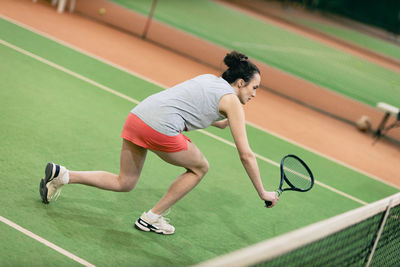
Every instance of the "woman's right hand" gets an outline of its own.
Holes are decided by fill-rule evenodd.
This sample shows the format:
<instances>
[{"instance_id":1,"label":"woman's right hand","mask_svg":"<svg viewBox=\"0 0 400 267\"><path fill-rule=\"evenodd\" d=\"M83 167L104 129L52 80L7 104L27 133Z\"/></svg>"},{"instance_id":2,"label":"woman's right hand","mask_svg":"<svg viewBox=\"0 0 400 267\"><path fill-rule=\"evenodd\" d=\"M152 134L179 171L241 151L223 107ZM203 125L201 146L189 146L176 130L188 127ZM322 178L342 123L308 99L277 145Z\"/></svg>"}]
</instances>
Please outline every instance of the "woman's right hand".
<instances>
[{"instance_id":1,"label":"woman's right hand","mask_svg":"<svg viewBox=\"0 0 400 267\"><path fill-rule=\"evenodd\" d=\"M273 203L269 206L265 206L268 208L271 208L275 206L279 199L278 195L275 191L269 192L271 191L264 191L261 196L260 196L262 200L267 201L269 201Z\"/></svg>"}]
</instances>

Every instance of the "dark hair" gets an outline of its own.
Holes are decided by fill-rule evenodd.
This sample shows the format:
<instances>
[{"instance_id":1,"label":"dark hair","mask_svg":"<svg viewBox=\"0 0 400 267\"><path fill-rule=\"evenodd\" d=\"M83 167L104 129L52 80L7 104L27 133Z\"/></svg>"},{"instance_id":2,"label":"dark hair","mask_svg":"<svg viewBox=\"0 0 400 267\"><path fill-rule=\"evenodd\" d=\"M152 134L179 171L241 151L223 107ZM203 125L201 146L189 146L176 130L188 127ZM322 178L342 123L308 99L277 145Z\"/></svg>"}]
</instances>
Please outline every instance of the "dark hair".
<instances>
[{"instance_id":1,"label":"dark hair","mask_svg":"<svg viewBox=\"0 0 400 267\"><path fill-rule=\"evenodd\" d=\"M228 66L228 69L222 74L222 78L226 80L230 84L235 82L236 80L242 78L247 84L251 80L255 73L260 73L258 67L250 61L249 61L247 56L243 54L236 51L232 51L226 55L224 59L224 63Z\"/></svg>"}]
</instances>

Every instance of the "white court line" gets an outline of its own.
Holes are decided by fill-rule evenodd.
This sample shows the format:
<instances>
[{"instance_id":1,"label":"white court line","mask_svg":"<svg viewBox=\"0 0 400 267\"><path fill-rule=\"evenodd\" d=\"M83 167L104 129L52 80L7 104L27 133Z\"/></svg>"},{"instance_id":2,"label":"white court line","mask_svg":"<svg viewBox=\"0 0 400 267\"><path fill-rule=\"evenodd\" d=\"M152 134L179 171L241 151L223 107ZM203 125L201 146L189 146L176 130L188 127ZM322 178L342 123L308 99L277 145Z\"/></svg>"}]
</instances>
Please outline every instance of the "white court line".
<instances>
[{"instance_id":1,"label":"white court line","mask_svg":"<svg viewBox=\"0 0 400 267\"><path fill-rule=\"evenodd\" d=\"M138 104L141 102L137 100L123 94L115 90L96 82L81 75L75 72L69 70L61 66L54 63L43 58L11 44L1 39L0 40L0 44L4 44L3 45L13 49L23 54L33 58L54 68L55 68L72 76L88 83L92 85L100 88L104 90L120 97L136 104Z\"/></svg>"},{"instance_id":2,"label":"white court line","mask_svg":"<svg viewBox=\"0 0 400 267\"><path fill-rule=\"evenodd\" d=\"M79 79L99 88L103 90L127 100L131 102L137 104L141 102L123 94L74 72L45 59L0 39L0 44L8 47L27 56L28 56L68 74ZM0 217L1 221L21 232L40 242L66 256L84 265L91 266L95 266L65 250L46 240L23 228L1 216ZM369 204L361 200L343 192L325 184L320 182L316 181L316 184L345 197L363 205ZM224 143L236 148L235 144L229 141L203 130L199 130L200 132L209 136ZM255 154L256 157L275 166L279 167L279 163L273 161L256 153Z\"/></svg>"},{"instance_id":3,"label":"white court line","mask_svg":"<svg viewBox=\"0 0 400 267\"><path fill-rule=\"evenodd\" d=\"M107 64L117 69L121 70L134 76L138 77L143 80L147 81L160 87L161 87L165 88L166 86L161 84L158 82L142 75L112 62L108 60L86 51L78 47L65 42L62 40L52 36L44 32L38 30L32 27L17 21L7 16L0 14L0 18L1 18L10 22L16 25L29 30L30 31L53 41L64 46L72 49L80 53L93 58L99 61Z\"/></svg>"},{"instance_id":4,"label":"white court line","mask_svg":"<svg viewBox=\"0 0 400 267\"><path fill-rule=\"evenodd\" d=\"M400 190L400 187L394 184L388 182L374 175L357 168L349 165L332 157L325 154L319 152L311 148L292 140L270 130L265 129L253 123L247 121L246 123L251 126L261 131L265 132L274 136L287 142L295 145L313 153L320 156L325 158L333 162L343 166L353 171L357 172L375 180L382 183Z\"/></svg>"},{"instance_id":5,"label":"white court line","mask_svg":"<svg viewBox=\"0 0 400 267\"><path fill-rule=\"evenodd\" d=\"M100 88L112 94L116 95L120 97L136 104L141 102L135 99L134 99L112 89L94 81L72 71L58 65L41 57L27 51L23 49L13 45L1 39L0 38L0 43L21 53L28 56L33 58L43 63L53 67L66 73ZM364 205L369 204L361 200L343 192L325 184L321 182L317 181L315 183L327 189L345 197ZM236 148L235 144L229 141L208 132L203 130L198 131L220 141ZM271 164L279 167L279 163L277 163L267 158L260 155L261 154L254 153L256 157L262 160Z\"/></svg>"},{"instance_id":6,"label":"white court line","mask_svg":"<svg viewBox=\"0 0 400 267\"><path fill-rule=\"evenodd\" d=\"M346 54L321 50L319 51L315 49L311 48L300 48L296 46L279 46L275 45L261 44L245 42L240 42L234 41L236 42L232 42L232 45L241 47L257 49L261 50L277 52L286 53L301 54L309 56L321 56L335 58L341 57L342 58L348 58L351 56Z\"/></svg>"},{"instance_id":7,"label":"white court line","mask_svg":"<svg viewBox=\"0 0 400 267\"><path fill-rule=\"evenodd\" d=\"M165 88L169 87L151 79L133 71L112 62L108 60L93 54L73 45L72 45L50 35L24 24L4 15L0 14L0 18L7 20L23 28L25 28L37 34L45 37L64 46L70 48L90 57L94 58L111 66L118 69L149 82L154 84L165 89ZM349 169L362 174L378 181L393 187L400 190L399 186L392 184L374 175L349 165L343 162L303 145L296 142L270 130L268 130L250 122L246 121L247 124L261 131L265 132L281 139L285 141L312 152L320 156L332 161ZM223 142L225 141L219 140Z\"/></svg>"},{"instance_id":8,"label":"white court line","mask_svg":"<svg viewBox=\"0 0 400 267\"><path fill-rule=\"evenodd\" d=\"M20 48L1 40L0 43L35 59L51 66L100 88L104 90L127 100L138 105L139 101L116 91L78 74L40 57ZM11 22L48 38L59 43L105 63L126 72L164 88L167 87L139 74L108 61L95 55L89 53L44 33L4 16L0 14L0 17ZM21 227L1 216L0 217L1 221L46 245L84 265L91 266L95 266L85 261L48 241ZM380 181L380 182L384 182L379 178L348 165L344 163L299 144L289 139L283 137L277 134L259 127L259 126L246 122L250 125L260 130L273 135L295 145L299 146L348 168ZM352 196L320 182L316 181L317 184L331 191L364 205L369 204ZM235 144L222 138L203 130L199 130L200 132L231 146L236 148ZM254 154L258 158L275 166L279 167L279 164L258 154ZM394 187L396 186L389 184Z\"/></svg>"},{"instance_id":9,"label":"white court line","mask_svg":"<svg viewBox=\"0 0 400 267\"><path fill-rule=\"evenodd\" d=\"M321 182L315 180L314 183L329 190L340 195L359 203L363 205L367 205L368 203L350 195L332 187ZM233 143L217 136L213 134L203 130L197 130L213 138L223 142L231 146L236 148L236 145ZM256 157L275 166L279 168L280 164L265 157L259 154L255 153L254 153Z\"/></svg>"},{"instance_id":10,"label":"white court line","mask_svg":"<svg viewBox=\"0 0 400 267\"><path fill-rule=\"evenodd\" d=\"M96 266L92 264L87 261L80 258L73 254L58 246L53 243L50 242L35 234L24 228L5 218L1 216L0 217L0 221L19 231L43 244L60 253L77 262L85 266L95 267L93 266Z\"/></svg>"}]
</instances>

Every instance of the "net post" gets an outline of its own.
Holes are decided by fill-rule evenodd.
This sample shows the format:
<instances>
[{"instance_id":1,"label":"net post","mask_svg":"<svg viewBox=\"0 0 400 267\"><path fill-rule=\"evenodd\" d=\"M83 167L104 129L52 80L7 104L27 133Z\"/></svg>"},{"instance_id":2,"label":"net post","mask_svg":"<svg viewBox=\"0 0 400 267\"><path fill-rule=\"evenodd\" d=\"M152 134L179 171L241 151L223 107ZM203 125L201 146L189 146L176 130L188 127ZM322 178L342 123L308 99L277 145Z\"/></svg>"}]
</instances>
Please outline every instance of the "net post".
<instances>
[{"instance_id":1,"label":"net post","mask_svg":"<svg viewBox=\"0 0 400 267\"><path fill-rule=\"evenodd\" d=\"M157 0L153 0L152 6L149 14L148 17L144 30L143 29L142 39L146 39L147 33L149 29L152 19L157 4Z\"/></svg>"},{"instance_id":2,"label":"net post","mask_svg":"<svg viewBox=\"0 0 400 267\"><path fill-rule=\"evenodd\" d=\"M369 267L372 261L372 259L376 250L376 248L377 246L382 233L387 219L390 212L393 200L391 199L390 199L382 221L375 240L374 244L372 248L366 264L366 267Z\"/></svg>"},{"instance_id":3,"label":"net post","mask_svg":"<svg viewBox=\"0 0 400 267\"><path fill-rule=\"evenodd\" d=\"M378 253L379 255L378 241L382 242L382 239L385 235L384 228L388 226L390 221L390 213L396 208L400 206L400 192L393 195L375 202L330 218L273 238L258 243L218 257L196 264L195 267L216 267L235 266L239 267L250 266L275 260L280 257L284 257L318 241L334 236L336 234L346 230L377 216L376 219L371 221L375 235L370 237L365 245L361 248L364 253L356 252L360 254L359 261L363 266L372 264L372 258L376 259ZM298 266L307 266L306 264L301 265L301 259L298 259ZM372 248L368 251L363 250L368 248ZM319 256L317 251L315 258ZM369 225L367 230L371 229ZM357 240L361 240L358 236ZM314 255L310 258L314 259Z\"/></svg>"}]
</instances>

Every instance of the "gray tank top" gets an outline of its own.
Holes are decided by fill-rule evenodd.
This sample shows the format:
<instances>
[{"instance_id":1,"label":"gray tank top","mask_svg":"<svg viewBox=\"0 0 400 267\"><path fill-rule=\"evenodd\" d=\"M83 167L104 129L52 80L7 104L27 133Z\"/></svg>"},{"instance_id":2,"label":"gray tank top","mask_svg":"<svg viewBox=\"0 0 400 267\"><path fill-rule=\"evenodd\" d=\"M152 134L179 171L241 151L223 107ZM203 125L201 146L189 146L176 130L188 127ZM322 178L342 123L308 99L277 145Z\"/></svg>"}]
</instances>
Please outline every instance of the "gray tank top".
<instances>
[{"instance_id":1,"label":"gray tank top","mask_svg":"<svg viewBox=\"0 0 400 267\"><path fill-rule=\"evenodd\" d=\"M211 74L204 74L184 82L173 87L148 97L130 111L137 116L148 125L155 130L166 135L171 136L177 135L183 131L188 131L205 128L209 126L215 121L225 118L219 113L218 106L219 102L222 96L228 94L236 94L231 85L222 78Z\"/></svg>"}]
</instances>

